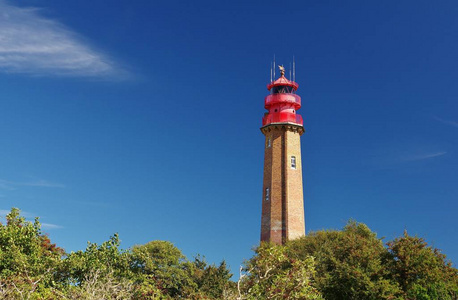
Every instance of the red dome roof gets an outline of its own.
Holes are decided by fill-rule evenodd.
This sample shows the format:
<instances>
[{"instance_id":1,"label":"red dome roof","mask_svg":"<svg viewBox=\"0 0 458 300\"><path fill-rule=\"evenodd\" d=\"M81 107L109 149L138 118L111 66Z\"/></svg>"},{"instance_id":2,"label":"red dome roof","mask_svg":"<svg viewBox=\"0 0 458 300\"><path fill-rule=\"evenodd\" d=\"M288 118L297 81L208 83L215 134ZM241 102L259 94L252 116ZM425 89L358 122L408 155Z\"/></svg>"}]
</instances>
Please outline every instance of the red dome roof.
<instances>
[{"instance_id":1,"label":"red dome roof","mask_svg":"<svg viewBox=\"0 0 458 300\"><path fill-rule=\"evenodd\" d=\"M296 90L298 89L298 85L296 82L288 80L283 74L282 76L275 81L268 84L267 87L268 90L271 90L272 87L279 86L290 86L294 88L294 90Z\"/></svg>"}]
</instances>

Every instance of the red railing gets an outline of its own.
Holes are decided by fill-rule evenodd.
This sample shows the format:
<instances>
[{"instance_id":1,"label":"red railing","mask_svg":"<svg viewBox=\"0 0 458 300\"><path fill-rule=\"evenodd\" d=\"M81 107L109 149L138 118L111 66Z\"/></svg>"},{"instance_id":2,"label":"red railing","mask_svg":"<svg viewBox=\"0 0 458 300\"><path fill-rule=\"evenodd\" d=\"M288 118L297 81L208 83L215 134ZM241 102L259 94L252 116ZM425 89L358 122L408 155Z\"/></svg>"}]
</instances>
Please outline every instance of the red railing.
<instances>
[{"instance_id":1,"label":"red railing","mask_svg":"<svg viewBox=\"0 0 458 300\"><path fill-rule=\"evenodd\" d=\"M303 125L303 120L301 115L296 114L288 112L278 112L280 113L265 114L262 120L262 125L264 126L273 123L293 123L301 125Z\"/></svg>"},{"instance_id":2,"label":"red railing","mask_svg":"<svg viewBox=\"0 0 458 300\"><path fill-rule=\"evenodd\" d=\"M291 94L283 93L281 94L272 94L265 97L265 108L268 108L267 109L272 105L278 103L291 103L295 105L297 109L301 107L301 97L295 94Z\"/></svg>"}]
</instances>

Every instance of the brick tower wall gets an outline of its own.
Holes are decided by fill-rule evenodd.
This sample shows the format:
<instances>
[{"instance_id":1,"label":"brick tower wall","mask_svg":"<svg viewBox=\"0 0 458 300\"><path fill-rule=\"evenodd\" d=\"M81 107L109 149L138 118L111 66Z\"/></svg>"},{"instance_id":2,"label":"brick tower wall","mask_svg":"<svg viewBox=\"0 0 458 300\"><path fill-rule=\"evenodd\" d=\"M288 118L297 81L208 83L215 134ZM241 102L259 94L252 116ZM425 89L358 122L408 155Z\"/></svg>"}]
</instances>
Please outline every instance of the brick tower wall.
<instances>
[{"instance_id":1,"label":"brick tower wall","mask_svg":"<svg viewBox=\"0 0 458 300\"><path fill-rule=\"evenodd\" d=\"M298 125L286 124L273 124L262 128L262 132L266 135L265 144L264 175L263 186L261 230L261 241L268 241L281 244L288 240L297 238L305 234L304 208L303 203L302 176L300 141L300 136L303 132L303 127ZM291 169L291 156L296 157L296 169ZM269 188L269 199L266 201L266 189Z\"/></svg>"},{"instance_id":2,"label":"brick tower wall","mask_svg":"<svg viewBox=\"0 0 458 300\"><path fill-rule=\"evenodd\" d=\"M300 135L299 131L287 130L285 132L285 138L286 150L284 154L286 162L285 182L286 182L286 214L287 239L290 240L298 238L305 235L304 204L303 194L302 173L301 147L300 142ZM291 165L291 157L295 156L296 162L296 167L294 170Z\"/></svg>"}]
</instances>

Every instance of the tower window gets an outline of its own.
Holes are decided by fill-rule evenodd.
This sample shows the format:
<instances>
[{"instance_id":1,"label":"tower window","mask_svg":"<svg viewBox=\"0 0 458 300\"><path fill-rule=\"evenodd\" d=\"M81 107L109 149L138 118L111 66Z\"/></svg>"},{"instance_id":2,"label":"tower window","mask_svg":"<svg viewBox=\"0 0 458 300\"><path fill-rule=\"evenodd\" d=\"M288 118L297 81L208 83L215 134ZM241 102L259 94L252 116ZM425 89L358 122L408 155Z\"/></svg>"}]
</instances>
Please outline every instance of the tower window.
<instances>
[{"instance_id":1,"label":"tower window","mask_svg":"<svg viewBox=\"0 0 458 300\"><path fill-rule=\"evenodd\" d=\"M290 86L285 86L281 85L283 86L277 86L272 88L272 93L275 94L293 93L294 93L294 88Z\"/></svg>"},{"instance_id":2,"label":"tower window","mask_svg":"<svg viewBox=\"0 0 458 300\"><path fill-rule=\"evenodd\" d=\"M269 137L268 136L267 141L266 147L269 148L271 147L271 137Z\"/></svg>"},{"instance_id":3,"label":"tower window","mask_svg":"<svg viewBox=\"0 0 458 300\"><path fill-rule=\"evenodd\" d=\"M291 167L292 169L296 169L296 158L295 156L291 156Z\"/></svg>"},{"instance_id":4,"label":"tower window","mask_svg":"<svg viewBox=\"0 0 458 300\"><path fill-rule=\"evenodd\" d=\"M270 199L270 190L271 189L267 188L265 190L265 201L269 201Z\"/></svg>"}]
</instances>

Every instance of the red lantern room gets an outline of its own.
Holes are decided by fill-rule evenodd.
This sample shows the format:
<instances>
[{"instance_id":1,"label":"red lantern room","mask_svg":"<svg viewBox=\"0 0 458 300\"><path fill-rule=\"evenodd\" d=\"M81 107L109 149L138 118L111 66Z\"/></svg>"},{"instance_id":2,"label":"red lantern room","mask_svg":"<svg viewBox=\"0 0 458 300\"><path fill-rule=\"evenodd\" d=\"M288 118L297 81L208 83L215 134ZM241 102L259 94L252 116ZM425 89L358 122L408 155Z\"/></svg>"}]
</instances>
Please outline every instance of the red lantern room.
<instances>
[{"instance_id":1,"label":"red lantern room","mask_svg":"<svg viewBox=\"0 0 458 300\"><path fill-rule=\"evenodd\" d=\"M267 85L267 88L271 94L265 97L265 107L268 111L264 116L262 122L263 127L273 123L292 123L300 125L303 125L302 117L295 112L301 107L301 98L296 93L298 86L296 82L288 80L284 75L285 73L283 66L279 66L281 75L277 80Z\"/></svg>"}]
</instances>

